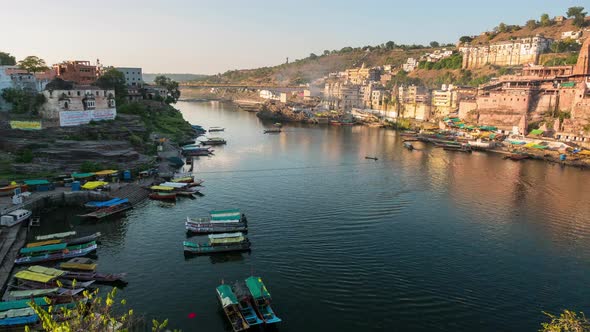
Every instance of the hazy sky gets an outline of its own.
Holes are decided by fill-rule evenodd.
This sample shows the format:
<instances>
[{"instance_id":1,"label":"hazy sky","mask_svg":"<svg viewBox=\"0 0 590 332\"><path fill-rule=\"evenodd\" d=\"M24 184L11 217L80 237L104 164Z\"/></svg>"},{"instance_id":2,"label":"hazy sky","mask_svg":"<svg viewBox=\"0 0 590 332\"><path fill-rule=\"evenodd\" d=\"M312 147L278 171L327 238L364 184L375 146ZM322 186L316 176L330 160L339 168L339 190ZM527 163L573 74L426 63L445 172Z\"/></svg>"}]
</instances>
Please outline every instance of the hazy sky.
<instances>
[{"instance_id":1,"label":"hazy sky","mask_svg":"<svg viewBox=\"0 0 590 332\"><path fill-rule=\"evenodd\" d=\"M0 50L11 53L20 59L28 55L38 55L51 64L67 59L92 60L100 59L103 64L118 66L142 66L145 72L201 73L210 74L232 69L251 68L280 64L288 57L292 59L305 57L312 52L319 54L324 50L380 44L390 40L401 43L455 42L461 35L476 34L491 29L500 22L511 24L524 24L528 18L537 18L544 12L554 15L563 15L569 6L590 5L587 1L553 0L497 0L493 1L439 0L406 1L388 0L296 0L217 0L213 1L195 0L109 0L91 1L69 0L0 0Z\"/></svg>"}]
</instances>

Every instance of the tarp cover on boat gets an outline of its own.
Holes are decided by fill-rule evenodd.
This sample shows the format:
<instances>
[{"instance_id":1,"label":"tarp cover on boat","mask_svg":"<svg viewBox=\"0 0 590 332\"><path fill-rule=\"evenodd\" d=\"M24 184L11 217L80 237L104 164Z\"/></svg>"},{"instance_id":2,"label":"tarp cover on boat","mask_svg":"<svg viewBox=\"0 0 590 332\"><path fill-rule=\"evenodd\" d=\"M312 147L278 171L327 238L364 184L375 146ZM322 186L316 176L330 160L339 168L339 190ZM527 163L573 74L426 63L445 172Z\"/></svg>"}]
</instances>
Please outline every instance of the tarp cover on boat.
<instances>
[{"instance_id":1,"label":"tarp cover on boat","mask_svg":"<svg viewBox=\"0 0 590 332\"><path fill-rule=\"evenodd\" d=\"M92 190L93 190L106 185L108 184L108 182L100 181L89 181L82 186L83 189Z\"/></svg>"},{"instance_id":2,"label":"tarp cover on boat","mask_svg":"<svg viewBox=\"0 0 590 332\"><path fill-rule=\"evenodd\" d=\"M53 240L49 240L38 242L34 242L26 244L26 248L29 248L43 246L62 243L60 242L63 241L59 239L55 239Z\"/></svg>"},{"instance_id":3,"label":"tarp cover on boat","mask_svg":"<svg viewBox=\"0 0 590 332\"><path fill-rule=\"evenodd\" d=\"M242 242L246 239L245 238L242 233L238 232L236 233L212 234L208 236L211 244L215 244L236 243Z\"/></svg>"},{"instance_id":4,"label":"tarp cover on boat","mask_svg":"<svg viewBox=\"0 0 590 332\"><path fill-rule=\"evenodd\" d=\"M239 209L232 209L228 210L216 210L210 211L211 221L212 222L218 222L239 221L241 217L241 214Z\"/></svg>"},{"instance_id":5,"label":"tarp cover on boat","mask_svg":"<svg viewBox=\"0 0 590 332\"><path fill-rule=\"evenodd\" d=\"M50 268L42 266L35 265L28 268L27 270L33 272L39 273L56 277L58 277L66 273L65 271L60 270L52 268Z\"/></svg>"},{"instance_id":6,"label":"tarp cover on boat","mask_svg":"<svg viewBox=\"0 0 590 332\"><path fill-rule=\"evenodd\" d=\"M33 247L29 248L24 248L20 249L20 253L25 254L47 251L56 251L65 249L68 245L65 243L59 243L57 244L49 245Z\"/></svg>"},{"instance_id":7,"label":"tarp cover on boat","mask_svg":"<svg viewBox=\"0 0 590 332\"><path fill-rule=\"evenodd\" d=\"M38 297L36 298L35 298L31 301L31 299L12 301L0 302L0 311L4 311L12 309L27 308L30 306L27 304L33 301L37 304L42 305L47 305L43 297Z\"/></svg>"},{"instance_id":8,"label":"tarp cover on boat","mask_svg":"<svg viewBox=\"0 0 590 332\"><path fill-rule=\"evenodd\" d=\"M98 176L104 176L113 175L117 173L119 171L115 170L102 170L104 171L95 172L94 174Z\"/></svg>"},{"instance_id":9,"label":"tarp cover on boat","mask_svg":"<svg viewBox=\"0 0 590 332\"><path fill-rule=\"evenodd\" d=\"M159 185L161 186L153 186L149 189L154 190L167 191L171 191L175 188L171 187L163 186Z\"/></svg>"},{"instance_id":10,"label":"tarp cover on boat","mask_svg":"<svg viewBox=\"0 0 590 332\"><path fill-rule=\"evenodd\" d=\"M0 326L12 326L30 324L36 323L39 319L38 315L34 315L21 317L8 318L2 319L0 321Z\"/></svg>"},{"instance_id":11,"label":"tarp cover on boat","mask_svg":"<svg viewBox=\"0 0 590 332\"><path fill-rule=\"evenodd\" d=\"M217 287L217 293L219 294L221 301L223 307L228 307L226 306L238 304L238 301L230 286L226 285L221 285Z\"/></svg>"},{"instance_id":12,"label":"tarp cover on boat","mask_svg":"<svg viewBox=\"0 0 590 332\"><path fill-rule=\"evenodd\" d=\"M24 183L25 184L29 186L42 185L46 185L50 184L50 182L46 180L40 180L36 179L38 180L25 180Z\"/></svg>"},{"instance_id":13,"label":"tarp cover on boat","mask_svg":"<svg viewBox=\"0 0 590 332\"><path fill-rule=\"evenodd\" d=\"M186 183L167 182L166 182L161 184L160 185L160 186L176 188L183 188L189 185Z\"/></svg>"},{"instance_id":14,"label":"tarp cover on boat","mask_svg":"<svg viewBox=\"0 0 590 332\"><path fill-rule=\"evenodd\" d=\"M40 273L25 270L17 272L14 276L15 278L25 280L33 281L42 283L46 283L56 278L55 277L55 276L48 275Z\"/></svg>"},{"instance_id":15,"label":"tarp cover on boat","mask_svg":"<svg viewBox=\"0 0 590 332\"><path fill-rule=\"evenodd\" d=\"M176 183L180 182L193 181L193 178L191 177L183 177L181 178L175 178L170 181Z\"/></svg>"},{"instance_id":16,"label":"tarp cover on boat","mask_svg":"<svg viewBox=\"0 0 590 332\"><path fill-rule=\"evenodd\" d=\"M72 177L75 178L79 179L80 178L88 178L94 176L94 173L72 173Z\"/></svg>"},{"instance_id":17,"label":"tarp cover on boat","mask_svg":"<svg viewBox=\"0 0 590 332\"><path fill-rule=\"evenodd\" d=\"M45 240L59 238L64 238L70 236L76 235L76 231L70 231L68 232L56 233L52 234L36 236L35 239L39 241L41 240Z\"/></svg>"},{"instance_id":18,"label":"tarp cover on boat","mask_svg":"<svg viewBox=\"0 0 590 332\"><path fill-rule=\"evenodd\" d=\"M8 295L13 298L20 298L27 297L44 295L53 293L58 291L60 289L56 287L56 288L41 289L25 290L9 291Z\"/></svg>"},{"instance_id":19,"label":"tarp cover on boat","mask_svg":"<svg viewBox=\"0 0 590 332\"><path fill-rule=\"evenodd\" d=\"M265 286L262 281L260 277L256 277L252 276L246 279L246 284L251 293L254 298L271 298L270 294Z\"/></svg>"},{"instance_id":20,"label":"tarp cover on boat","mask_svg":"<svg viewBox=\"0 0 590 332\"><path fill-rule=\"evenodd\" d=\"M0 319L10 318L27 316L34 315L35 313L34 309L29 307L29 308L12 309L7 311L1 312L0 313Z\"/></svg>"}]
</instances>

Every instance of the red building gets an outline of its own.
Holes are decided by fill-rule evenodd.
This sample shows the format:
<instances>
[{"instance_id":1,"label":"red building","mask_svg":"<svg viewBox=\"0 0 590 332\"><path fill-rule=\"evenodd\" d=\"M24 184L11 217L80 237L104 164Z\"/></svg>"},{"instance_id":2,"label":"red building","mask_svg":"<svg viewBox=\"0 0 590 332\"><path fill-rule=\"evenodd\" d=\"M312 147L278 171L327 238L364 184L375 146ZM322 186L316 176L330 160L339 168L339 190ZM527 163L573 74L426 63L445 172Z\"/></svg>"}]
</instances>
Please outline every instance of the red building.
<instances>
[{"instance_id":1,"label":"red building","mask_svg":"<svg viewBox=\"0 0 590 332\"><path fill-rule=\"evenodd\" d=\"M66 61L59 64L55 64L53 67L57 77L67 81L72 81L78 84L91 84L95 82L99 76L100 72L100 67L93 65L91 65L90 61Z\"/></svg>"}]
</instances>

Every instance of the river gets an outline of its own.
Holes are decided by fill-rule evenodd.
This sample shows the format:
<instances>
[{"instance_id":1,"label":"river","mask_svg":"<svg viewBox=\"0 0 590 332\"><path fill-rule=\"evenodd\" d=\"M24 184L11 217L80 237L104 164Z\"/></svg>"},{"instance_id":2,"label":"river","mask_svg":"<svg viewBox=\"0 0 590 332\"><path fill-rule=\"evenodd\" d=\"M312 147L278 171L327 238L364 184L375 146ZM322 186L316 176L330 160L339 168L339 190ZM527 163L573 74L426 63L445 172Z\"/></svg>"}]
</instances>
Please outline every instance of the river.
<instances>
[{"instance_id":1,"label":"river","mask_svg":"<svg viewBox=\"0 0 590 332\"><path fill-rule=\"evenodd\" d=\"M57 221L39 232L58 231L75 225L80 234L101 231L104 235L98 250L99 271L128 272L129 285L119 293L138 314L170 320L170 327L190 331L229 331L215 294L216 285L254 275L261 276L273 297L275 313L284 320L279 331L424 331L441 330L464 331L534 331L545 318L542 311L557 312L564 308L590 313L587 287L590 283L590 199L589 172L531 160L520 162L506 161L496 154L451 152L416 143L417 150L407 151L395 131L378 128L286 125L282 134L262 134L266 126L253 114L237 110L232 104L213 102L178 102L185 119L196 125L225 127L226 146L215 148L215 156L196 159L194 172L205 181L202 198L180 200L175 206L149 201L129 212L125 218L97 224L79 223L69 210L56 211L49 218ZM236 207L248 215L252 253L185 259L181 242L186 239L184 220L186 216L205 216L209 210ZM364 156L378 156L378 161L368 160ZM192 237L196 241L204 241L205 237Z\"/></svg>"}]
</instances>

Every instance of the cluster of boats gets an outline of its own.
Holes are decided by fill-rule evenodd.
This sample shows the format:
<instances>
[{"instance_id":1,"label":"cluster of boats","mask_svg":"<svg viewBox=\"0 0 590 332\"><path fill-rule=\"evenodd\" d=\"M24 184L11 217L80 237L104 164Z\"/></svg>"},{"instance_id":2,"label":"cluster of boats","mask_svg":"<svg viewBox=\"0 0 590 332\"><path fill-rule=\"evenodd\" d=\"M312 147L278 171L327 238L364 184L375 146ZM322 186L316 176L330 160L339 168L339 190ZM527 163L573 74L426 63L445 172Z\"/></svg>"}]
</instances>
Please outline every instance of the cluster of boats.
<instances>
[{"instance_id":1,"label":"cluster of boats","mask_svg":"<svg viewBox=\"0 0 590 332\"><path fill-rule=\"evenodd\" d=\"M42 307L52 306L53 310L50 314L57 315L53 318L59 318L60 307L72 308L85 300L84 290L92 290L93 284L125 285L125 273L112 274L96 272L97 264L90 259L82 257L96 250L96 242L101 233L75 238L77 232L68 232L37 236L36 241L28 243L19 251L19 255L15 262L20 265L27 264L48 263L50 266L31 265L16 272L8 284L0 305L0 327L12 327L39 323L41 317L27 304L33 302ZM53 261L70 259L55 265L51 265Z\"/></svg>"},{"instance_id":2,"label":"cluster of boats","mask_svg":"<svg viewBox=\"0 0 590 332\"><path fill-rule=\"evenodd\" d=\"M236 282L230 285L222 284L216 288L217 296L228 320L235 332L247 330L247 329L264 324L271 325L278 323L282 321L274 312L271 306L271 295L260 277L252 276L242 281Z\"/></svg>"},{"instance_id":3,"label":"cluster of boats","mask_svg":"<svg viewBox=\"0 0 590 332\"><path fill-rule=\"evenodd\" d=\"M200 195L200 188L197 188L205 181L198 179L196 179L192 176L173 178L171 181L161 183L150 187L152 191L149 196L150 199L164 201L176 201L177 197L187 197L194 198L195 195Z\"/></svg>"},{"instance_id":4,"label":"cluster of boats","mask_svg":"<svg viewBox=\"0 0 590 332\"><path fill-rule=\"evenodd\" d=\"M216 253L232 252L249 251L251 245L249 240L245 234L248 230L247 220L244 214L238 209L231 209L229 210L218 210L210 211L209 217L205 217L195 218L187 217L185 224L186 229L189 234L208 234L208 242L202 243L196 243L188 241L183 241L184 253L190 255L204 255Z\"/></svg>"},{"instance_id":5,"label":"cluster of boats","mask_svg":"<svg viewBox=\"0 0 590 332\"><path fill-rule=\"evenodd\" d=\"M131 204L128 199L114 198L107 201L93 201L87 202L84 206L92 211L78 216L78 217L93 219L102 219L113 215L118 214L133 208Z\"/></svg>"}]
</instances>

